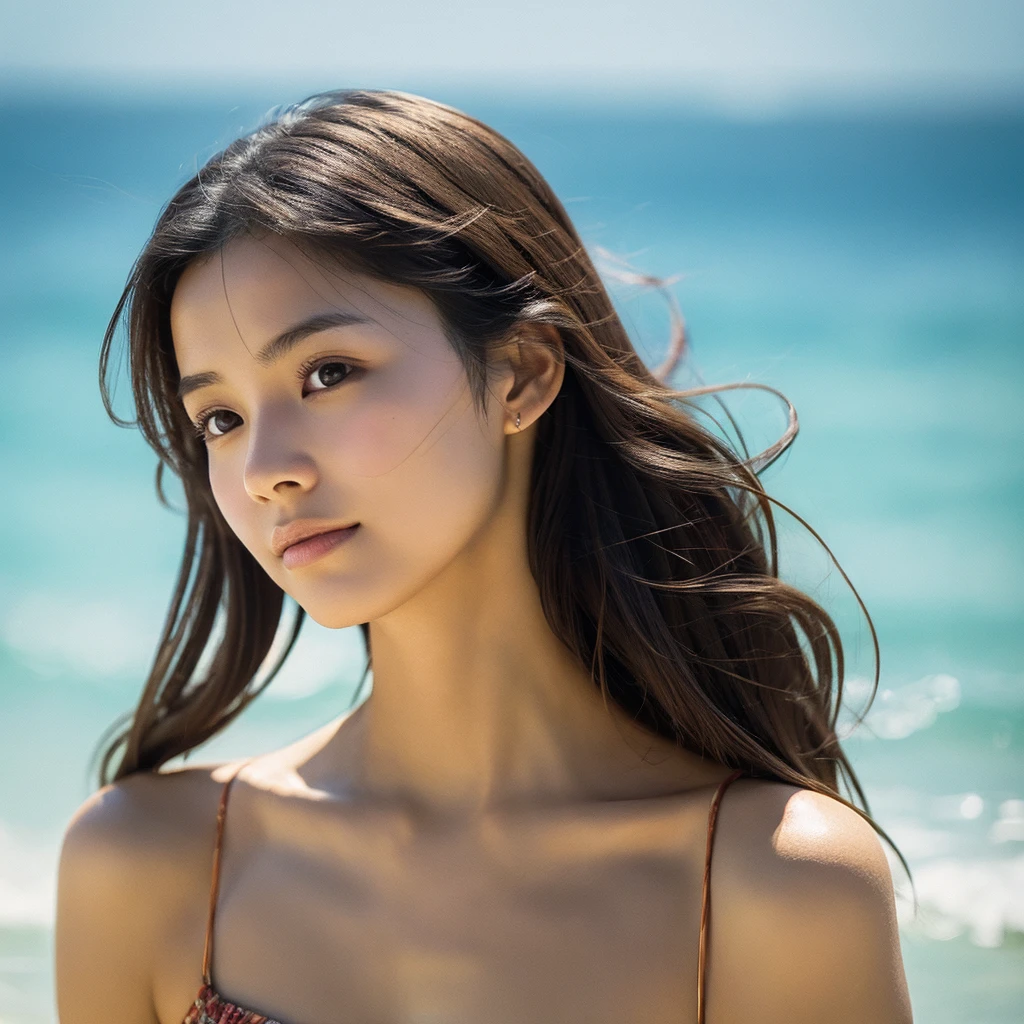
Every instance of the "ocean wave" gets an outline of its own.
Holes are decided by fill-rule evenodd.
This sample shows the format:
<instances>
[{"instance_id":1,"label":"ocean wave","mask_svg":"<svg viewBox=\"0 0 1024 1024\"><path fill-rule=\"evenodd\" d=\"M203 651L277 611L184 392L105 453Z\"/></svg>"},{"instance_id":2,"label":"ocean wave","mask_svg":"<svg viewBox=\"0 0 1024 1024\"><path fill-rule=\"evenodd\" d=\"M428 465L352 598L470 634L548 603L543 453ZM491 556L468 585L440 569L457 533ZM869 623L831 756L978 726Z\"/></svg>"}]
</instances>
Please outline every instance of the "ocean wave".
<instances>
[{"instance_id":1,"label":"ocean wave","mask_svg":"<svg viewBox=\"0 0 1024 1024\"><path fill-rule=\"evenodd\" d=\"M956 677L946 674L931 674L898 688L879 688L868 714L859 723L849 705L863 706L871 692L872 681L855 676L844 683L844 699L837 727L839 739L901 739L934 724L939 715L958 708L961 700L961 685Z\"/></svg>"},{"instance_id":2,"label":"ocean wave","mask_svg":"<svg viewBox=\"0 0 1024 1024\"><path fill-rule=\"evenodd\" d=\"M956 844L956 834L953 830L934 827L931 823L912 818L899 818L892 820L886 818L884 824L887 831L904 855L912 863L942 854L952 853ZM898 860L885 848L890 858L890 866L896 875Z\"/></svg>"},{"instance_id":3,"label":"ocean wave","mask_svg":"<svg viewBox=\"0 0 1024 1024\"><path fill-rule=\"evenodd\" d=\"M989 842L993 844L1000 844L1006 842L1024 842L1024 800L1018 799L1009 799L1000 803L996 820L991 824L988 835Z\"/></svg>"},{"instance_id":4,"label":"ocean wave","mask_svg":"<svg viewBox=\"0 0 1024 1024\"><path fill-rule=\"evenodd\" d=\"M919 900L919 913L914 916L909 893L902 888L898 891L897 908L901 926L937 940L948 940L966 934L971 942L980 947L993 948L1002 945L1008 933L1024 934L1024 853L1007 859L979 859L941 858L914 867L914 879Z\"/></svg>"},{"instance_id":5,"label":"ocean wave","mask_svg":"<svg viewBox=\"0 0 1024 1024\"><path fill-rule=\"evenodd\" d=\"M877 817L911 865L914 883L913 890L893 850L884 845L894 880L900 926L931 939L948 940L966 934L971 942L982 947L1001 946L1010 932L1024 934L1024 856L1014 844L1024 842L1024 800L1015 798L998 801L973 791L937 796L900 786L872 794L872 805ZM914 915L913 896L915 890L919 902L918 913Z\"/></svg>"},{"instance_id":6,"label":"ocean wave","mask_svg":"<svg viewBox=\"0 0 1024 1024\"><path fill-rule=\"evenodd\" d=\"M0 925L33 925L52 926L55 914L57 868L59 856L59 841L47 841L0 821Z\"/></svg>"}]
</instances>

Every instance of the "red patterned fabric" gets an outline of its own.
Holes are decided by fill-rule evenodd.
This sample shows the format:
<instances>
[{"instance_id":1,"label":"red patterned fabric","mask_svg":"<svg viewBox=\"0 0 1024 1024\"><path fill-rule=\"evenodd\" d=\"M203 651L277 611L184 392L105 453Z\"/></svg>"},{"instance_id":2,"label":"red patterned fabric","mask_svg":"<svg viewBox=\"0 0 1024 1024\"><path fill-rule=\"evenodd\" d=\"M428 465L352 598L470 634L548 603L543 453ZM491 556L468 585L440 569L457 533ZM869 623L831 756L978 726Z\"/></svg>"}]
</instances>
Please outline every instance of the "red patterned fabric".
<instances>
[{"instance_id":1,"label":"red patterned fabric","mask_svg":"<svg viewBox=\"0 0 1024 1024\"><path fill-rule=\"evenodd\" d=\"M244 1009L222 999L210 985L204 983L182 1024L280 1024L280 1023L254 1011Z\"/></svg>"}]
</instances>

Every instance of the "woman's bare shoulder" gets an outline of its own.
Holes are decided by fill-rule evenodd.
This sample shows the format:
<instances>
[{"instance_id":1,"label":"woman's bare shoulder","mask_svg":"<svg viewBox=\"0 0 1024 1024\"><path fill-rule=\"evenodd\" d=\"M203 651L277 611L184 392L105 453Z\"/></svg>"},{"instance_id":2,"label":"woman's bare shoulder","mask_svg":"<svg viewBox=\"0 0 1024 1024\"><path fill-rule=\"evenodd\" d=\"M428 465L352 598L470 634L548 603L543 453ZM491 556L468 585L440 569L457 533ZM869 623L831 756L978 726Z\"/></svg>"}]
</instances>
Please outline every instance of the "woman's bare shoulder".
<instances>
[{"instance_id":1,"label":"woman's bare shoulder","mask_svg":"<svg viewBox=\"0 0 1024 1024\"><path fill-rule=\"evenodd\" d=\"M58 1008L62 1024L109 1019L114 994L119 1015L135 1021L156 1021L152 1007L151 968L170 919L208 885L216 825L216 807L223 780L231 773L231 765L210 765L160 773L135 773L95 791L77 808L66 826L61 847L57 883L57 908L54 937Z\"/></svg>"},{"instance_id":2,"label":"woman's bare shoulder","mask_svg":"<svg viewBox=\"0 0 1024 1024\"><path fill-rule=\"evenodd\" d=\"M806 788L770 780L740 779L730 786L720 806L715 840L714 871L731 874L734 885L752 886L752 890L772 893L787 892L792 884L803 891L809 871L825 878L830 867L835 879L848 877L888 888L892 886L889 865L877 833L866 819L840 800Z\"/></svg>"},{"instance_id":3,"label":"woman's bare shoulder","mask_svg":"<svg viewBox=\"0 0 1024 1024\"><path fill-rule=\"evenodd\" d=\"M115 858L123 868L134 858L142 857L149 866L166 854L180 853L182 844L187 845L197 837L205 843L213 833L216 819L216 806L223 783L234 770L234 763L190 766L158 772L137 772L98 789L79 806L70 819L64 833L64 848L67 852Z\"/></svg>"},{"instance_id":4,"label":"woman's bare shoulder","mask_svg":"<svg viewBox=\"0 0 1024 1024\"><path fill-rule=\"evenodd\" d=\"M840 800L801 787L763 780L738 780L720 805L712 865L712 934L709 972L719 983L709 982L708 1019L744 1019L799 1024L826 1019L836 1023L870 1020L885 1024L910 1024L911 1014L901 955L891 872L880 838L868 821Z\"/></svg>"}]
</instances>

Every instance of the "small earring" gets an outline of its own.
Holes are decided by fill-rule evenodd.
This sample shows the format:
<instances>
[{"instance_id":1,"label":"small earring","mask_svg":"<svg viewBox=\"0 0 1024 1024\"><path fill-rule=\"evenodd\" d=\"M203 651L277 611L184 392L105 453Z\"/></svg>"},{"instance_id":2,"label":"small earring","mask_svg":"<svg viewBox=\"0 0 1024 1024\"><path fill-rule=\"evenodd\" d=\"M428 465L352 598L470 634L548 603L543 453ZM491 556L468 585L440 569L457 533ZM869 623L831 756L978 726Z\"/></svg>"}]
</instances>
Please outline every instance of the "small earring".
<instances>
[{"instance_id":1,"label":"small earring","mask_svg":"<svg viewBox=\"0 0 1024 1024\"><path fill-rule=\"evenodd\" d=\"M520 413L518 412L517 411L515 425L517 429L519 429L520 423Z\"/></svg>"}]
</instances>

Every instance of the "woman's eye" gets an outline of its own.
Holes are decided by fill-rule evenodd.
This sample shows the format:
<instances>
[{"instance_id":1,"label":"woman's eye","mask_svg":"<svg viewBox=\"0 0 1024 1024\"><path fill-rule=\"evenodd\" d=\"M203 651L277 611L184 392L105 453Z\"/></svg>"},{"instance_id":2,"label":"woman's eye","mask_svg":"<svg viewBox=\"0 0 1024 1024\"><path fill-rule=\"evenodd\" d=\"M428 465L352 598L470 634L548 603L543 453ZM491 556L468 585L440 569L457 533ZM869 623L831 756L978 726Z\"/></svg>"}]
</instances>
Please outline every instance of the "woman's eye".
<instances>
[{"instance_id":1,"label":"woman's eye","mask_svg":"<svg viewBox=\"0 0 1024 1024\"><path fill-rule=\"evenodd\" d=\"M352 367L341 361L334 360L300 366L298 375L300 382L305 382L307 378L316 382L318 377L321 387L313 387L312 391L323 391L334 387L345 379L352 372ZM194 427L199 438L205 442L213 438L222 437L231 430L231 425L225 428L218 426L217 419L223 416L238 418L236 414L224 409L213 409L199 415L194 422Z\"/></svg>"},{"instance_id":2,"label":"woman's eye","mask_svg":"<svg viewBox=\"0 0 1024 1024\"><path fill-rule=\"evenodd\" d=\"M325 387L330 387L344 379L349 371L347 364L335 361L320 363L309 375L314 381L319 374L324 388L313 389L322 391Z\"/></svg>"},{"instance_id":3,"label":"woman's eye","mask_svg":"<svg viewBox=\"0 0 1024 1024\"><path fill-rule=\"evenodd\" d=\"M211 424L215 424L217 418L223 415L236 415L225 410L215 409L200 415L193 423L197 436L204 442L212 438L223 436L231 428L223 429L211 429Z\"/></svg>"}]
</instances>

